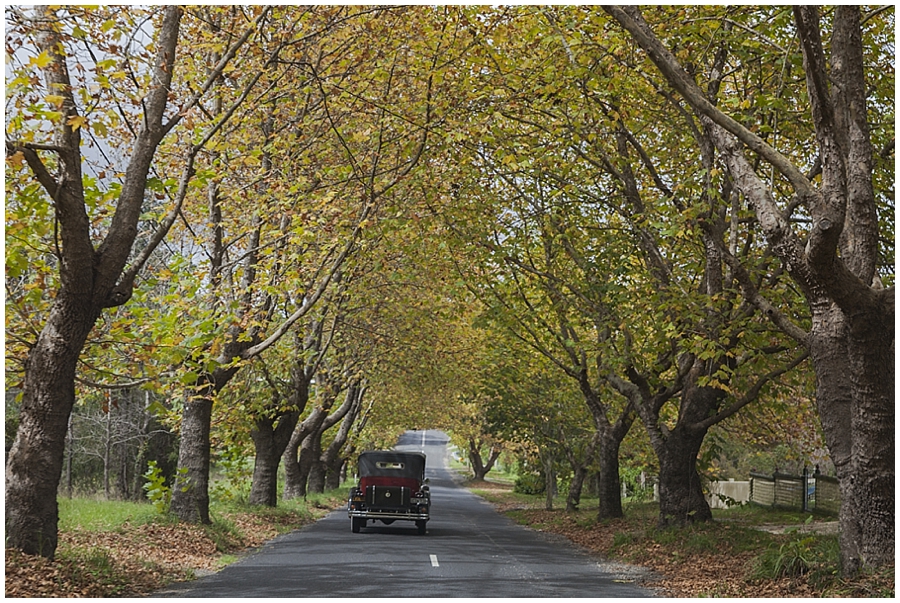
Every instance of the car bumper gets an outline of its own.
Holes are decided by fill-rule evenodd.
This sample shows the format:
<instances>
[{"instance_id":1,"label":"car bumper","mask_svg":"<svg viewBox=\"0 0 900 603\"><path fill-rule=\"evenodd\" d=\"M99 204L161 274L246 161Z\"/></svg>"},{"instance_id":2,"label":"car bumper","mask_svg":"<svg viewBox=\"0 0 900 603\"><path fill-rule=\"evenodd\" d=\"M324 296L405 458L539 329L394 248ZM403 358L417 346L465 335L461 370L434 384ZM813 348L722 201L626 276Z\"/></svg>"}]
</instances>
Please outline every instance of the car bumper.
<instances>
[{"instance_id":1,"label":"car bumper","mask_svg":"<svg viewBox=\"0 0 900 603\"><path fill-rule=\"evenodd\" d=\"M355 510L348 510L348 516L351 517L370 519L388 519L411 520L430 520L429 513L425 513L398 511Z\"/></svg>"}]
</instances>

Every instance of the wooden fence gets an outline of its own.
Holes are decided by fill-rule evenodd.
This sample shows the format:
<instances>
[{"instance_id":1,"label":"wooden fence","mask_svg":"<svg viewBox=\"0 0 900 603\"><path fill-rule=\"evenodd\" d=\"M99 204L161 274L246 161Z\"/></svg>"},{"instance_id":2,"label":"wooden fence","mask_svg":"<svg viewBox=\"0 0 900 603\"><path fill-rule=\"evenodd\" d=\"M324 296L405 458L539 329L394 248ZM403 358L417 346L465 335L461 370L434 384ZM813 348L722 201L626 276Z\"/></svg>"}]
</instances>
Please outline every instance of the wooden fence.
<instances>
[{"instance_id":1,"label":"wooden fence","mask_svg":"<svg viewBox=\"0 0 900 603\"><path fill-rule=\"evenodd\" d=\"M840 497L837 479L823 475L817 470L812 474L805 470L801 476L786 474L777 472L771 475L750 472L750 502L764 506L775 508L799 510L804 512L809 511L837 515L840 508Z\"/></svg>"}]
</instances>

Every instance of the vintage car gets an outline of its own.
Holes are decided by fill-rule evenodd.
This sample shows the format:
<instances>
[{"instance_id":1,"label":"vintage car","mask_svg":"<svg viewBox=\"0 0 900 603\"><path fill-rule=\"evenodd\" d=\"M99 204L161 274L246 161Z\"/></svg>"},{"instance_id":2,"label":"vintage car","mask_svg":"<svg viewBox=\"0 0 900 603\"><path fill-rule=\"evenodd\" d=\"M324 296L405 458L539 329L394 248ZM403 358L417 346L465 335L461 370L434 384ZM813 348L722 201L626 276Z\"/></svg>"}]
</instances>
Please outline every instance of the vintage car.
<instances>
[{"instance_id":1,"label":"vintage car","mask_svg":"<svg viewBox=\"0 0 900 603\"><path fill-rule=\"evenodd\" d=\"M352 532L357 534L368 522L377 520L389 525L397 520L414 521L419 534L426 534L426 524L429 519L430 493L424 474L425 468L425 455L417 452L369 451L360 454L358 464L358 485L350 490L348 509Z\"/></svg>"}]
</instances>

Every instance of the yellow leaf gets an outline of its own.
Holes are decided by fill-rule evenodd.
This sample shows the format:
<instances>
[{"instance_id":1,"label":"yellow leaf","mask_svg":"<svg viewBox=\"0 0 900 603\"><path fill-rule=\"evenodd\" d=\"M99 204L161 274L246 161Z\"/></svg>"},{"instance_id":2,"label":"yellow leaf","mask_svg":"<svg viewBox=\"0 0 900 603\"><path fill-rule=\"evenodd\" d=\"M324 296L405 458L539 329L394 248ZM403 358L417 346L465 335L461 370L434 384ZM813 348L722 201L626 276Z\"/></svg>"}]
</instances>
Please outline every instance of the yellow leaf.
<instances>
[{"instance_id":1,"label":"yellow leaf","mask_svg":"<svg viewBox=\"0 0 900 603\"><path fill-rule=\"evenodd\" d=\"M46 67L52 62L52 58L49 53L49 52L45 50L36 57L32 57L29 62L34 65L42 69Z\"/></svg>"},{"instance_id":2,"label":"yellow leaf","mask_svg":"<svg viewBox=\"0 0 900 603\"><path fill-rule=\"evenodd\" d=\"M58 95L53 94L49 94L45 96L45 100L49 103L57 107L61 107L65 99L65 97Z\"/></svg>"},{"instance_id":3,"label":"yellow leaf","mask_svg":"<svg viewBox=\"0 0 900 603\"><path fill-rule=\"evenodd\" d=\"M82 126L86 123L86 119L82 116L78 115L74 115L67 120L66 125L70 126L74 132L76 131Z\"/></svg>"}]
</instances>

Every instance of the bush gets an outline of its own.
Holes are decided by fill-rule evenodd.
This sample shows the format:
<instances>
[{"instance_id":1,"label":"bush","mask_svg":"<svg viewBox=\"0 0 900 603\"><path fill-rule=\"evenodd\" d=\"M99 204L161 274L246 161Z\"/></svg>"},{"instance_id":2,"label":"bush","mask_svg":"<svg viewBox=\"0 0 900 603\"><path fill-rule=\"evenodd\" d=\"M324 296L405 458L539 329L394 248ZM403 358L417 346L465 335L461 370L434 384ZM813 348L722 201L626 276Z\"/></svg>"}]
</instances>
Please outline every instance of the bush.
<instances>
[{"instance_id":1,"label":"bush","mask_svg":"<svg viewBox=\"0 0 900 603\"><path fill-rule=\"evenodd\" d=\"M159 513L163 514L168 512L171 499L171 491L165 482L165 478L155 460L148 461L148 468L143 477L147 480L143 487L146 492L148 500L150 501Z\"/></svg>"},{"instance_id":2,"label":"bush","mask_svg":"<svg viewBox=\"0 0 900 603\"><path fill-rule=\"evenodd\" d=\"M538 473L526 473L517 478L514 485L513 492L534 495L544 493L546 488L545 481L542 475Z\"/></svg>"},{"instance_id":3,"label":"bush","mask_svg":"<svg viewBox=\"0 0 900 603\"><path fill-rule=\"evenodd\" d=\"M834 574L838 565L838 543L835 537L811 535L797 535L778 546L771 547L753 561L750 577L757 579L772 579L797 577L807 574Z\"/></svg>"}]
</instances>

